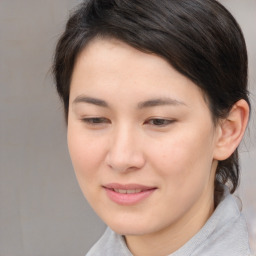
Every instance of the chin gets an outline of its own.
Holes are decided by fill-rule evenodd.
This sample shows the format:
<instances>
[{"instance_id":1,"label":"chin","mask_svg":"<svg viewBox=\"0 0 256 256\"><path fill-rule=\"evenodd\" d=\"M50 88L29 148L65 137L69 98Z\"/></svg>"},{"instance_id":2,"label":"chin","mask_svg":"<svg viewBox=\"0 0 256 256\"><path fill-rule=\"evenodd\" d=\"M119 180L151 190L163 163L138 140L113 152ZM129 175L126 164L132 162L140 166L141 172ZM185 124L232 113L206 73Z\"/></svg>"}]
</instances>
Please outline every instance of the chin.
<instances>
[{"instance_id":1,"label":"chin","mask_svg":"<svg viewBox=\"0 0 256 256\"><path fill-rule=\"evenodd\" d=\"M140 221L140 225L135 225L139 222L130 219L126 217L119 218L116 216L110 216L107 218L103 218L103 220L107 226L111 228L112 230L121 235L140 235L145 233L146 226L142 223Z\"/></svg>"},{"instance_id":2,"label":"chin","mask_svg":"<svg viewBox=\"0 0 256 256\"><path fill-rule=\"evenodd\" d=\"M106 223L112 230L121 235L129 236L127 235L134 236L139 236L148 234L156 232L158 229L158 228L151 225L150 227L149 223L151 222L145 221L146 222L136 221L128 221L123 219L122 221L117 221L113 222L113 220L109 222L106 222Z\"/></svg>"},{"instance_id":3,"label":"chin","mask_svg":"<svg viewBox=\"0 0 256 256\"><path fill-rule=\"evenodd\" d=\"M131 226L118 225L120 226L114 225L109 226L110 228L117 233L121 235L128 236L138 236L148 234L147 230L144 228L140 228Z\"/></svg>"}]
</instances>

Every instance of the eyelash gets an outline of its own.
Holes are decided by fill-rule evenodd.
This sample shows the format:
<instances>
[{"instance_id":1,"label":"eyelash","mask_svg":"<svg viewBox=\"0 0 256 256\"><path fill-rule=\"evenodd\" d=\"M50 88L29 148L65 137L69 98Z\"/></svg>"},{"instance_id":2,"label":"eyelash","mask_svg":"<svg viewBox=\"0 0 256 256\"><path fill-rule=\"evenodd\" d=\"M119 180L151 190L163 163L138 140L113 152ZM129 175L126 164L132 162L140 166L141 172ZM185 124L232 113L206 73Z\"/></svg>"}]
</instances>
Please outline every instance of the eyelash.
<instances>
[{"instance_id":1,"label":"eyelash","mask_svg":"<svg viewBox=\"0 0 256 256\"><path fill-rule=\"evenodd\" d=\"M106 118L102 117L92 117L88 118L85 118L81 119L83 122L89 125L95 126L107 123L111 123L109 122L111 121Z\"/></svg>"},{"instance_id":2,"label":"eyelash","mask_svg":"<svg viewBox=\"0 0 256 256\"><path fill-rule=\"evenodd\" d=\"M148 120L144 123L147 124L152 125L158 127L165 127L175 122L176 121L172 119L156 118L152 118Z\"/></svg>"},{"instance_id":3,"label":"eyelash","mask_svg":"<svg viewBox=\"0 0 256 256\"><path fill-rule=\"evenodd\" d=\"M145 121L144 124L149 125L151 125L157 127L165 127L175 122L176 121L172 119L156 118L152 118ZM89 118L85 118L81 119L83 122L89 125L94 126L105 124L108 124L112 122L108 119L103 117L91 117Z\"/></svg>"}]
</instances>

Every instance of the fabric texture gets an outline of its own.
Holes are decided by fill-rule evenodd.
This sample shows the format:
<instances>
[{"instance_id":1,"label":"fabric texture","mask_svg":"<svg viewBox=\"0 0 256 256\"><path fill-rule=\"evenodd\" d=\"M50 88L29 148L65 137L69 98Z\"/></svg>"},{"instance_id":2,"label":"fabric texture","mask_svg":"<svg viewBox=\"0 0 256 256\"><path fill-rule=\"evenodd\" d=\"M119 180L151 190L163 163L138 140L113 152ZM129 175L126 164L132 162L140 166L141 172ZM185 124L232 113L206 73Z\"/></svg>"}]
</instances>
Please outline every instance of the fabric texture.
<instances>
[{"instance_id":1,"label":"fabric texture","mask_svg":"<svg viewBox=\"0 0 256 256\"><path fill-rule=\"evenodd\" d=\"M251 256L247 228L245 220L239 208L235 197L229 194L227 188L223 199L219 204L212 215L200 231L178 250L168 256ZM120 235L117 234L109 228L108 228L98 242L97 242L85 256L133 256L126 245L124 238Z\"/></svg>"}]
</instances>

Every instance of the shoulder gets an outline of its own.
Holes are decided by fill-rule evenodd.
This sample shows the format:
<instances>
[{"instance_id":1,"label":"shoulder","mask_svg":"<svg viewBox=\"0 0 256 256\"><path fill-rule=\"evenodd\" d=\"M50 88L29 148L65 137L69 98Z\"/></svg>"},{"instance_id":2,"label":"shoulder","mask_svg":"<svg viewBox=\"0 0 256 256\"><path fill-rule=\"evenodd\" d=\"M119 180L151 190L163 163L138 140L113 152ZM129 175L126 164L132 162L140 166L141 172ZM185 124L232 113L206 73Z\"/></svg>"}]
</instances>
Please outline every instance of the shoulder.
<instances>
[{"instance_id":1,"label":"shoulder","mask_svg":"<svg viewBox=\"0 0 256 256\"><path fill-rule=\"evenodd\" d=\"M182 256L186 255L195 256L203 255L212 256L220 255L231 256L252 256L249 244L249 240L246 222L244 217L238 206L236 198L227 191L223 199L219 204L212 215L200 231L189 241L181 248L177 251L170 255L175 256Z\"/></svg>"},{"instance_id":2,"label":"shoulder","mask_svg":"<svg viewBox=\"0 0 256 256\"><path fill-rule=\"evenodd\" d=\"M215 252L223 253L227 256L250 256L251 252L249 242L249 236L246 221L242 212L239 207L239 200L228 192L226 194L223 200L217 208L215 212L212 217L213 221L215 224L215 230L214 228L206 243L206 247L211 245L208 243L211 242L212 246L213 255L219 255Z\"/></svg>"},{"instance_id":3,"label":"shoulder","mask_svg":"<svg viewBox=\"0 0 256 256\"><path fill-rule=\"evenodd\" d=\"M117 234L109 228L107 228L105 232L102 236L94 245L89 251L86 255L87 256L111 256L115 255L126 256L132 256L132 255L128 249L122 236Z\"/></svg>"},{"instance_id":4,"label":"shoulder","mask_svg":"<svg viewBox=\"0 0 256 256\"><path fill-rule=\"evenodd\" d=\"M223 200L218 206L213 214L206 224L204 228L209 231L207 238L202 244L201 250L209 253L206 255L244 256L249 256L251 255L249 243L249 237L246 222L242 212L239 208L237 199L232 195L227 192Z\"/></svg>"}]
</instances>

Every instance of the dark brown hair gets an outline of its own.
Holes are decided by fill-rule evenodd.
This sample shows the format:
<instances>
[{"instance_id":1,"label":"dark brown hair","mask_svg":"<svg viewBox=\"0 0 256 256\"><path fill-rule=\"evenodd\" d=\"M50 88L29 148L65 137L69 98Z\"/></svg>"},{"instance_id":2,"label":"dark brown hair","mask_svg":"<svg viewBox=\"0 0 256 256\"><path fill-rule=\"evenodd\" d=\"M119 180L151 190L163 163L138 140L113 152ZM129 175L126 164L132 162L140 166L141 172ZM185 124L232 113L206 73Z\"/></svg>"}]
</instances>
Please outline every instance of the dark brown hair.
<instances>
[{"instance_id":1,"label":"dark brown hair","mask_svg":"<svg viewBox=\"0 0 256 256\"><path fill-rule=\"evenodd\" d=\"M97 37L116 38L142 51L156 54L167 60L176 70L187 77L200 87L205 95L215 123L221 118L225 118L234 104L240 99L244 99L249 103L247 88L247 52L244 38L240 28L233 16L219 2L213 0L111 0L90 0L82 3L76 11L72 14L67 23L66 28L57 45L55 55L53 70L58 93L63 101L66 119L68 115L70 83L75 61L81 50L93 39ZM239 180L239 165L237 149L228 159L219 162L216 173L215 186L215 200L223 191L221 184L231 183L231 193L236 190Z\"/></svg>"}]
</instances>

